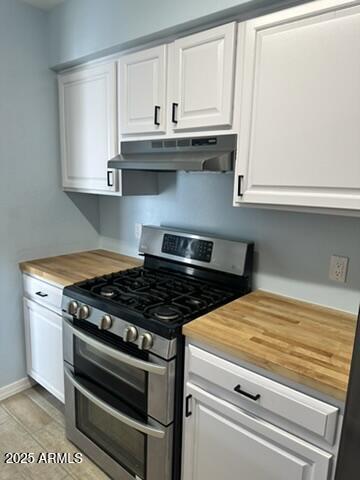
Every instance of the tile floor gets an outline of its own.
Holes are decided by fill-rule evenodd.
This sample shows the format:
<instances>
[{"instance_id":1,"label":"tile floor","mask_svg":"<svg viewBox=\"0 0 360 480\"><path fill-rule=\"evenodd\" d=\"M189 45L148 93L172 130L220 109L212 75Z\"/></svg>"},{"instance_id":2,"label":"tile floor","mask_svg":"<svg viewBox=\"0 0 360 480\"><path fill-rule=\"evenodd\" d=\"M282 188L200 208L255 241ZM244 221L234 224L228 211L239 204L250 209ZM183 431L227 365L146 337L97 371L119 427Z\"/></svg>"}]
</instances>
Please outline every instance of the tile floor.
<instances>
[{"instance_id":1,"label":"tile floor","mask_svg":"<svg viewBox=\"0 0 360 480\"><path fill-rule=\"evenodd\" d=\"M88 458L83 455L83 462L78 464L47 464L43 463L23 464L4 464L4 452L34 452L37 459L39 452L50 452L73 453L79 450L65 438L63 405L39 385L27 390L0 402L0 480L105 480L109 478L95 465Z\"/></svg>"}]
</instances>

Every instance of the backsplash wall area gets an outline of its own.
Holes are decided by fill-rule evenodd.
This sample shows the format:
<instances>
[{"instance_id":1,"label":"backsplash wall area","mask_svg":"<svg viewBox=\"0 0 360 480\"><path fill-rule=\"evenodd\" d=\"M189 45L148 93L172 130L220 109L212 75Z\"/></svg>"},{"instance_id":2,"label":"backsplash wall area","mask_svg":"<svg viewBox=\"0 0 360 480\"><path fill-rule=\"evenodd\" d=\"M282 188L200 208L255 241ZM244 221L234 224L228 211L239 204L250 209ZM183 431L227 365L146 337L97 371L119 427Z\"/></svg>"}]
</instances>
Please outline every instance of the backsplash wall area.
<instances>
[{"instance_id":1,"label":"backsplash wall area","mask_svg":"<svg viewBox=\"0 0 360 480\"><path fill-rule=\"evenodd\" d=\"M102 247L132 255L137 253L139 240L135 238L135 223L146 224L163 225L209 233L234 239L253 240L256 244L254 287L276 292L355 313L358 309L360 298L360 256L359 252L360 230L360 219L350 217L290 212L249 208L237 208L232 206L233 174L212 174L164 173L159 176L160 192L159 196L124 198L100 197L100 230ZM328 279L330 257L333 253L350 257L347 284L336 283Z\"/></svg>"}]
</instances>

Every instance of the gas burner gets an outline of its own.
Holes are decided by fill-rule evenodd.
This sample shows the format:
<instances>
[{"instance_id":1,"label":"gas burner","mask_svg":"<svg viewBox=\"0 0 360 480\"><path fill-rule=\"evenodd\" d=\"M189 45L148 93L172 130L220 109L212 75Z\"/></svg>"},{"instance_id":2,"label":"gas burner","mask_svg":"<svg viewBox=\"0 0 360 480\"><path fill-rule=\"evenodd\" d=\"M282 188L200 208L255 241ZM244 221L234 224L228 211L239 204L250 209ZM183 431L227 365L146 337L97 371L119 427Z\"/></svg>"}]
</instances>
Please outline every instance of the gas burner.
<instances>
[{"instance_id":1,"label":"gas burner","mask_svg":"<svg viewBox=\"0 0 360 480\"><path fill-rule=\"evenodd\" d=\"M207 306L207 302L202 299L190 296L188 297L183 297L177 300L177 303L181 303L180 302L186 306L196 310L197 309L205 308Z\"/></svg>"},{"instance_id":2,"label":"gas burner","mask_svg":"<svg viewBox=\"0 0 360 480\"><path fill-rule=\"evenodd\" d=\"M151 308L147 310L147 313L152 317L162 321L168 322L172 322L176 320L177 320L183 316L183 314L181 310L175 306L171 305L160 305Z\"/></svg>"},{"instance_id":3,"label":"gas burner","mask_svg":"<svg viewBox=\"0 0 360 480\"><path fill-rule=\"evenodd\" d=\"M100 289L97 289L99 294L102 296L110 299L115 297L119 295L121 293L119 289L111 285L107 285L100 287Z\"/></svg>"}]
</instances>

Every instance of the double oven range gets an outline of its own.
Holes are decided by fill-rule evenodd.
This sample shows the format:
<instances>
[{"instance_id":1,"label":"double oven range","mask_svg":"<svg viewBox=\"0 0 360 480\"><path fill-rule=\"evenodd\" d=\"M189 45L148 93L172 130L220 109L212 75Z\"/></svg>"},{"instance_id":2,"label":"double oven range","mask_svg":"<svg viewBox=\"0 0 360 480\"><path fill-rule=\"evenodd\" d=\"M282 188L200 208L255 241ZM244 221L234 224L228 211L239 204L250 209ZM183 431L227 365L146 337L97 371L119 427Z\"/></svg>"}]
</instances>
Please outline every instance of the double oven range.
<instances>
[{"instance_id":1,"label":"double oven range","mask_svg":"<svg viewBox=\"0 0 360 480\"><path fill-rule=\"evenodd\" d=\"M140 242L140 251L144 256L144 265L77 283L64 289L63 300L66 433L69 439L83 451L111 477L117 480L176 480L180 479L184 341L180 331L184 324L250 291L253 250L253 244L225 240L144 225Z\"/></svg>"}]
</instances>

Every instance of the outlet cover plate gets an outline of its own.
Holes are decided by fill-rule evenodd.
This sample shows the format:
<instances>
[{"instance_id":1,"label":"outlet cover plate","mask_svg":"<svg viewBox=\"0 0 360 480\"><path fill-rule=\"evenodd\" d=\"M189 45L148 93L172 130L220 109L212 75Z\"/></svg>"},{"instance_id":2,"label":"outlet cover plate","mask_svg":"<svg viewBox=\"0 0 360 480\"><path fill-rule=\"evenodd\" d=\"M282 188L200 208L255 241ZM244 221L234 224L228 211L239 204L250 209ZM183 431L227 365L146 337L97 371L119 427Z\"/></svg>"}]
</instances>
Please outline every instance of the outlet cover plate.
<instances>
[{"instance_id":1,"label":"outlet cover plate","mask_svg":"<svg viewBox=\"0 0 360 480\"><path fill-rule=\"evenodd\" d=\"M346 282L349 260L349 258L344 256L332 255L330 261L329 278L334 281L345 283Z\"/></svg>"}]
</instances>

